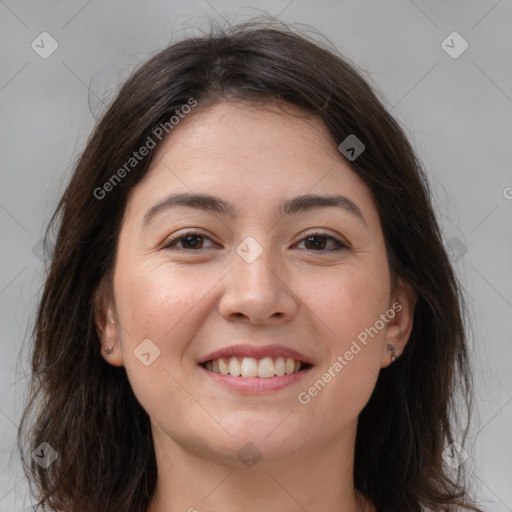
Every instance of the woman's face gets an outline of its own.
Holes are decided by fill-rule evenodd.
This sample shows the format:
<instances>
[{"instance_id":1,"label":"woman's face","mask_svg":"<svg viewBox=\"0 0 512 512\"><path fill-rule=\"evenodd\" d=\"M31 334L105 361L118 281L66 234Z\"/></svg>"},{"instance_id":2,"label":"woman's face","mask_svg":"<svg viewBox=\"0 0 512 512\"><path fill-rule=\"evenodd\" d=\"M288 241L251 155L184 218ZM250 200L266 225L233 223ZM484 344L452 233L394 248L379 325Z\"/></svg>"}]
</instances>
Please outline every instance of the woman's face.
<instances>
[{"instance_id":1,"label":"woman's face","mask_svg":"<svg viewBox=\"0 0 512 512\"><path fill-rule=\"evenodd\" d=\"M392 290L382 230L369 190L345 162L320 121L272 110L223 102L207 110L195 112L176 125L155 156L151 169L130 195L120 233L113 281L114 303L108 304L97 319L105 359L111 364L124 366L136 397L151 418L155 441L205 457L238 464L262 455L262 462L298 453L307 456L342 438L353 436L358 416L372 393L380 369L392 362L388 344L395 344L398 356L411 330L411 313L402 289ZM109 345L115 346L112 355L105 354Z\"/></svg>"}]
</instances>

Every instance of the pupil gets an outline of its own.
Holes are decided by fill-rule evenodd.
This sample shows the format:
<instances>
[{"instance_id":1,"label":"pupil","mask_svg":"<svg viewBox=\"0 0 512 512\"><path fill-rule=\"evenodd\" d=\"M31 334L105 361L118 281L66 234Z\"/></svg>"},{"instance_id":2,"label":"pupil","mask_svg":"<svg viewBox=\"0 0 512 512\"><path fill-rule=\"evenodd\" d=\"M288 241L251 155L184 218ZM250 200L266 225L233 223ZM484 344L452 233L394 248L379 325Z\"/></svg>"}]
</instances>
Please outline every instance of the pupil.
<instances>
[{"instance_id":1,"label":"pupil","mask_svg":"<svg viewBox=\"0 0 512 512\"><path fill-rule=\"evenodd\" d=\"M195 247L198 245L200 245L200 237L197 235L189 235L185 237L184 240L185 245L189 245L190 246Z\"/></svg>"},{"instance_id":2,"label":"pupil","mask_svg":"<svg viewBox=\"0 0 512 512\"><path fill-rule=\"evenodd\" d=\"M316 249L323 249L325 246L326 241L324 237L314 236L310 236L312 237L308 237L306 241L307 243L311 243L314 247Z\"/></svg>"}]
</instances>

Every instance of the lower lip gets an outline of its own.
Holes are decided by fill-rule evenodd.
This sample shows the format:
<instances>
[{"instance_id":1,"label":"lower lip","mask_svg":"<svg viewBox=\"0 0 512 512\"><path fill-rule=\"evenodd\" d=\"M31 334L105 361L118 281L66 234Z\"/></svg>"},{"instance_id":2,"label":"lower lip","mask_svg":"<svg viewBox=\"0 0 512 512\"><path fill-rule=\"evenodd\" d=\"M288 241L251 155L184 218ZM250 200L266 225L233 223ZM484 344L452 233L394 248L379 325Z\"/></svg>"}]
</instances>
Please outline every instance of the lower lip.
<instances>
[{"instance_id":1,"label":"lower lip","mask_svg":"<svg viewBox=\"0 0 512 512\"><path fill-rule=\"evenodd\" d=\"M234 377L234 376L218 374L210 371L201 366L198 367L215 382L243 393L250 394L258 394L275 391L296 383L302 379L308 374L312 367L311 366L297 373L286 375L267 378L251 377Z\"/></svg>"}]
</instances>

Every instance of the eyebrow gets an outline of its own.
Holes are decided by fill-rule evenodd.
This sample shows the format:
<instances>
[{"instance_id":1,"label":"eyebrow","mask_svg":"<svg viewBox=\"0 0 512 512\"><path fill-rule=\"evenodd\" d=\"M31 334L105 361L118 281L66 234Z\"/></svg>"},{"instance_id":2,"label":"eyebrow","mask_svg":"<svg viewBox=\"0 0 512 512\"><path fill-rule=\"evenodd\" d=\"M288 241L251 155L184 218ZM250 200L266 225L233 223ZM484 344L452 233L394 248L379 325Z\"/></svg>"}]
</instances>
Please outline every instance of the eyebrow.
<instances>
[{"instance_id":1,"label":"eyebrow","mask_svg":"<svg viewBox=\"0 0 512 512\"><path fill-rule=\"evenodd\" d=\"M173 208L184 207L211 212L235 218L239 213L236 207L232 204L223 199L209 194L190 193L170 194L150 208L145 214L142 223L142 229L147 228L158 214ZM295 214L306 212L317 208L334 207L338 207L351 214L365 224L366 222L359 207L352 201L346 197L341 195L317 195L307 194L294 197L281 202L280 207L280 211L282 215Z\"/></svg>"}]
</instances>

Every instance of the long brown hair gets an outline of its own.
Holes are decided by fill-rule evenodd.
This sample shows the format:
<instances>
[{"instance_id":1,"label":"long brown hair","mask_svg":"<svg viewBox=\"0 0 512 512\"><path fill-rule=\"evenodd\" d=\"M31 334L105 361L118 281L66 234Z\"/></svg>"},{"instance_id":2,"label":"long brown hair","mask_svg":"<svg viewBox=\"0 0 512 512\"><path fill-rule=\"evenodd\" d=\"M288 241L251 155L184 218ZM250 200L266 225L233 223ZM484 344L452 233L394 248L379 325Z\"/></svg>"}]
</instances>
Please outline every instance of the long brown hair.
<instances>
[{"instance_id":1,"label":"long brown hair","mask_svg":"<svg viewBox=\"0 0 512 512\"><path fill-rule=\"evenodd\" d=\"M124 85L94 130L50 222L58 232L33 331L32 378L29 399L18 434L20 450L33 491L44 510L75 512L145 512L155 490L157 471L149 418L133 394L124 369L109 366L102 357L93 317L95 291L111 279L117 241L128 194L145 175L154 153L154 148L113 182L112 177L151 136L155 140L155 130L193 97L199 111L225 99L263 105L271 103L293 104L323 121L336 145L353 133L364 143L366 150L349 165L367 184L377 207L386 243L391 272L407 281L417 293L413 332L401 358L380 373L374 392L358 420L354 473L355 487L372 501L379 512L451 511L460 505L479 512L469 497L463 465L450 473L441 454L453 440L464 446L471 407L471 380L466 341L466 316L460 289L445 250L432 206L426 177L404 133L357 70L331 47L283 24L252 22L188 39L166 48L140 67ZM45 469L27 455L44 441L58 453L58 459ZM459 433L455 397L460 392L465 399L466 420Z\"/></svg>"}]
</instances>

